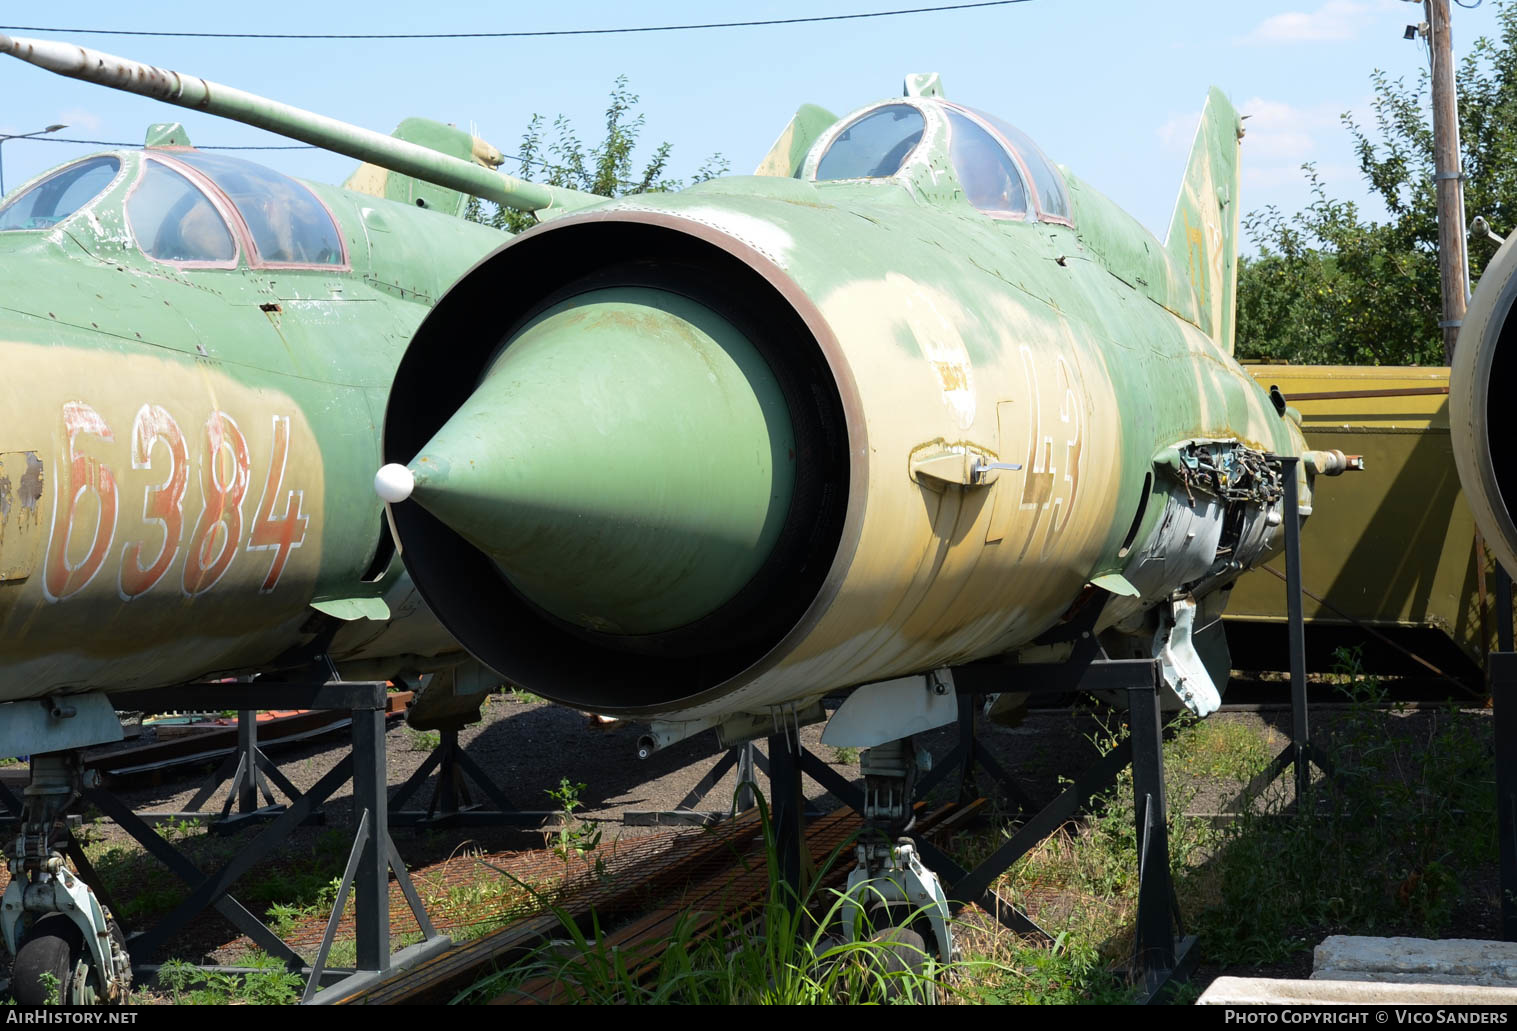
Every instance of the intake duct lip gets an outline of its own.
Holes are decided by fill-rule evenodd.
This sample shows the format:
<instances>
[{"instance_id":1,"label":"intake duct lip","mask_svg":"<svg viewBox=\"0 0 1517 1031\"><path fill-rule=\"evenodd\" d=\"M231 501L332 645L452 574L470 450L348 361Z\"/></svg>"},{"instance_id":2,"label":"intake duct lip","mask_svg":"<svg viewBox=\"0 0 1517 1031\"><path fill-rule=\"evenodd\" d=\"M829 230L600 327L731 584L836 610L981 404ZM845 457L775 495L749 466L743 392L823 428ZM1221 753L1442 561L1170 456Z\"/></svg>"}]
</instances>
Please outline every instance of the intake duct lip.
<instances>
[{"instance_id":1,"label":"intake duct lip","mask_svg":"<svg viewBox=\"0 0 1517 1031\"><path fill-rule=\"evenodd\" d=\"M1507 572L1517 573L1517 527L1511 512L1511 501L1517 498L1517 425L1513 421L1517 416L1506 388L1517 381L1517 321L1513 320L1513 308L1517 298L1517 250L1510 239L1487 264L1461 327L1450 373L1450 426L1455 462L1465 496L1485 542Z\"/></svg>"},{"instance_id":2,"label":"intake duct lip","mask_svg":"<svg viewBox=\"0 0 1517 1031\"><path fill-rule=\"evenodd\" d=\"M521 235L482 260L451 289L419 327L396 374L384 430L384 461L408 463L474 390L482 369L531 314L576 293L628 282L680 293L721 313L748 336L781 381L796 431L796 492L782 537L764 566L735 597L697 622L660 634L626 638L575 627L548 614L517 592L486 556L412 501L393 506L407 569L432 610L467 650L508 680L556 701L608 713L636 716L692 707L722 696L778 661L823 613L852 557L861 520L866 449L857 394L831 329L799 286L757 251L712 227L667 214L623 210L560 218Z\"/></svg>"}]
</instances>

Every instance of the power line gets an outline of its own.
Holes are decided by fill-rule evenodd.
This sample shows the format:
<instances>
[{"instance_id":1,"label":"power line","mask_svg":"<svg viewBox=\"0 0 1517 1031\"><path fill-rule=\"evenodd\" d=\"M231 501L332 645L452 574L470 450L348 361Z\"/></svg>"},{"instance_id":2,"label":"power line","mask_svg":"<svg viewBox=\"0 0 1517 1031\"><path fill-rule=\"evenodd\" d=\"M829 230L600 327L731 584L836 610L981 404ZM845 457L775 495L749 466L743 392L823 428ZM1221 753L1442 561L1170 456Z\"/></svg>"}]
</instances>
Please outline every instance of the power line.
<instances>
[{"instance_id":1,"label":"power line","mask_svg":"<svg viewBox=\"0 0 1517 1031\"><path fill-rule=\"evenodd\" d=\"M305 34L295 33L237 33L95 29L71 27L0 26L0 31L143 37L280 40L401 40L525 38L645 33L806 24L867 19L1005 6L1027 2L1031 0L980 0L974 2L881 11L775 19L609 28L498 32Z\"/></svg>"},{"instance_id":2,"label":"power line","mask_svg":"<svg viewBox=\"0 0 1517 1031\"><path fill-rule=\"evenodd\" d=\"M141 149L141 144L129 142L64 138L53 136L11 137L11 139L25 139L31 142L46 142L76 144L125 149ZM195 149L226 151L280 151L323 150L328 149L310 145L197 145ZM570 171L567 167L554 165L540 159L530 158L517 154L502 154L505 159L514 161L525 167L535 166L548 171ZM646 185L640 181L635 181L616 179L616 184L627 187L640 187Z\"/></svg>"},{"instance_id":3,"label":"power line","mask_svg":"<svg viewBox=\"0 0 1517 1031\"><path fill-rule=\"evenodd\" d=\"M53 136L25 137L41 142L76 144L107 147L136 149L142 147L140 143L69 138L64 138ZM195 149L210 150L269 151L286 151L323 149L309 145L224 145L220 146L200 146Z\"/></svg>"}]
</instances>

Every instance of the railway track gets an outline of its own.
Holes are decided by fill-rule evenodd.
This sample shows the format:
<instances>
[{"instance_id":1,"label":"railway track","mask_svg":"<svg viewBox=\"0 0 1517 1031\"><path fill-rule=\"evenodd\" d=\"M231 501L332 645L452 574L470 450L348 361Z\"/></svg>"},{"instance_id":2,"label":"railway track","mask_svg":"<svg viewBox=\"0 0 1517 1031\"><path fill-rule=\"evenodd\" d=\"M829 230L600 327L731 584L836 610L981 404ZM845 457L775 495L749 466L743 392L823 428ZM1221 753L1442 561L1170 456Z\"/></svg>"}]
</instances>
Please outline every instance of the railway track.
<instances>
[{"instance_id":1,"label":"railway track","mask_svg":"<svg viewBox=\"0 0 1517 1031\"><path fill-rule=\"evenodd\" d=\"M629 958L629 975L638 980L655 974L662 946L680 924L686 937L696 939L758 916L770 897L771 881L766 861L763 829L755 812L751 811L704 831L637 839L609 859L610 876L582 878L555 899L556 912L534 912L502 929L462 945L385 982L328 1002L351 1005L445 1003L487 974L518 962L549 941L567 936L564 919L572 920L587 937L599 930L601 944ZM860 831L861 817L845 807L809 821L806 830L807 851L819 865ZM575 1002L572 991L554 980L540 977L493 1001L502 1005ZM944 806L919 818L919 830L931 839L957 826L981 806L978 801L969 806ZM846 859L826 866L816 886L823 890L841 886L852 864Z\"/></svg>"}]
</instances>

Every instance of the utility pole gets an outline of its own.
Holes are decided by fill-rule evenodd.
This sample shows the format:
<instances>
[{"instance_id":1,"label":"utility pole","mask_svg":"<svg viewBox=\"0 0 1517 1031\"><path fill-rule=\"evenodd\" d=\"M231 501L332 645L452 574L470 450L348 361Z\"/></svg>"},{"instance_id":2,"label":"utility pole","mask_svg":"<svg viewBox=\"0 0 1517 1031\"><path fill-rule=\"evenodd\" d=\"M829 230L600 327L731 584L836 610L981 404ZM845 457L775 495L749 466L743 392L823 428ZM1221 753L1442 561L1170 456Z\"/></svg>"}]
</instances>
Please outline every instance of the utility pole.
<instances>
[{"instance_id":1,"label":"utility pole","mask_svg":"<svg viewBox=\"0 0 1517 1031\"><path fill-rule=\"evenodd\" d=\"M1425 0L1425 5L1431 65L1432 108L1442 305L1442 321L1445 364L1451 364L1459 330L1466 312L1469 282L1466 244L1458 113L1452 47L1449 0Z\"/></svg>"}]
</instances>

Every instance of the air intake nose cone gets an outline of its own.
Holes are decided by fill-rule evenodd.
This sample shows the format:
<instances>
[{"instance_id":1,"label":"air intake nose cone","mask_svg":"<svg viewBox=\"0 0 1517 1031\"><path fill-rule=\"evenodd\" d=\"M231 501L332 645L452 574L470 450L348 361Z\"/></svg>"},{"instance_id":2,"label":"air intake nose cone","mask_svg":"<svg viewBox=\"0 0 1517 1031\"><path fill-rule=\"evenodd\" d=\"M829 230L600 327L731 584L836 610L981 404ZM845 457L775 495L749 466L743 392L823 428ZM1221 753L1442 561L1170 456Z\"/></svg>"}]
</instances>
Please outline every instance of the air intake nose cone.
<instances>
[{"instance_id":1,"label":"air intake nose cone","mask_svg":"<svg viewBox=\"0 0 1517 1031\"><path fill-rule=\"evenodd\" d=\"M622 635L656 634L692 624L734 597L765 564L785 524L794 488L795 447L789 411L775 376L751 342L720 314L688 298L652 287L613 287L580 294L549 308L513 335L484 373L474 392L410 463L412 499L491 558L518 593L554 616L587 629Z\"/></svg>"},{"instance_id":2,"label":"air intake nose cone","mask_svg":"<svg viewBox=\"0 0 1517 1031\"><path fill-rule=\"evenodd\" d=\"M387 503L394 504L409 499L415 487L415 479L408 467L395 463L388 463L376 473L374 487L377 495Z\"/></svg>"}]
</instances>

